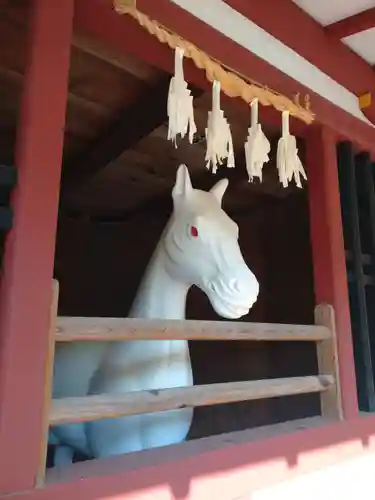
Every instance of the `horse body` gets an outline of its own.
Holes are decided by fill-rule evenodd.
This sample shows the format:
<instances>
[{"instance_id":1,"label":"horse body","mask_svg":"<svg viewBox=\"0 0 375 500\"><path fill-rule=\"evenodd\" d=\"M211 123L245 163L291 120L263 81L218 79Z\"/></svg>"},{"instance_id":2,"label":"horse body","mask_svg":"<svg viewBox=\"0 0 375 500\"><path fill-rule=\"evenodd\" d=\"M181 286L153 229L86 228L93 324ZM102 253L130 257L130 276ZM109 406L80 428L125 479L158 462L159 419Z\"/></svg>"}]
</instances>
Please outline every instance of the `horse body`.
<instances>
[{"instance_id":1,"label":"horse body","mask_svg":"<svg viewBox=\"0 0 375 500\"><path fill-rule=\"evenodd\" d=\"M238 227L221 209L221 200L227 186L227 180L219 181L208 193L193 189L186 166L180 166L173 191L174 211L162 235L145 273L129 315L135 318L162 319L185 319L186 298L189 288L193 285L200 287L207 295L218 314L230 319L238 318L246 314L257 298L259 287L258 282L243 260L238 244ZM187 340L153 341L134 340L125 342L61 343L56 346L54 370L53 397L82 396L91 394L114 393L187 386L194 385ZM50 444L56 444L55 465L72 461L74 449L90 457L102 457L177 443L185 439L191 425L193 409L187 408L179 410L58 426L50 430Z\"/></svg>"}]
</instances>

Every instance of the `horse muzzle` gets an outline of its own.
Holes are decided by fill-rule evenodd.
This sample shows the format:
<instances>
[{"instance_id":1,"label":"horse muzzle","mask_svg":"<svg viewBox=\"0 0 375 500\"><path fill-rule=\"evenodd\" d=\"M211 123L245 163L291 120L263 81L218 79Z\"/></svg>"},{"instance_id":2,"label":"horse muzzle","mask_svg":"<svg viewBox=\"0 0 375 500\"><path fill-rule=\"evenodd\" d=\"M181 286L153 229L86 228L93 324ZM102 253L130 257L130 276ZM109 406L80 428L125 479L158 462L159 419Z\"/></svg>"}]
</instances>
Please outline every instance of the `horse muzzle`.
<instances>
[{"instance_id":1,"label":"horse muzzle","mask_svg":"<svg viewBox=\"0 0 375 500\"><path fill-rule=\"evenodd\" d=\"M230 319L237 319L248 314L258 297L259 291L259 284L255 276L248 270L244 273L247 279L239 279L232 276L227 282L221 279L209 281L206 292L208 297L213 307L217 313L223 317Z\"/></svg>"}]
</instances>

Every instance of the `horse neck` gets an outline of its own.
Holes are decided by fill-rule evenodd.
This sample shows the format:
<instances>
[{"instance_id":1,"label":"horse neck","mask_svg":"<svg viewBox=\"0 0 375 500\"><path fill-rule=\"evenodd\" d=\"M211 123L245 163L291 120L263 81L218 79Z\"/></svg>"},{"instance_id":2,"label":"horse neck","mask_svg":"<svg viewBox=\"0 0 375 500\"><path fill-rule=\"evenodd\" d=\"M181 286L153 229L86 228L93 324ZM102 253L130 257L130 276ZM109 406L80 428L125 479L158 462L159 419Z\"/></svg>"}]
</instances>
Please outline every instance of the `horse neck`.
<instances>
[{"instance_id":1,"label":"horse neck","mask_svg":"<svg viewBox=\"0 0 375 500\"><path fill-rule=\"evenodd\" d=\"M162 236L146 270L139 287L128 317L138 318L157 319L185 319L187 293L189 288L186 284L176 281L167 274L164 264L165 252L162 244L163 236Z\"/></svg>"}]
</instances>

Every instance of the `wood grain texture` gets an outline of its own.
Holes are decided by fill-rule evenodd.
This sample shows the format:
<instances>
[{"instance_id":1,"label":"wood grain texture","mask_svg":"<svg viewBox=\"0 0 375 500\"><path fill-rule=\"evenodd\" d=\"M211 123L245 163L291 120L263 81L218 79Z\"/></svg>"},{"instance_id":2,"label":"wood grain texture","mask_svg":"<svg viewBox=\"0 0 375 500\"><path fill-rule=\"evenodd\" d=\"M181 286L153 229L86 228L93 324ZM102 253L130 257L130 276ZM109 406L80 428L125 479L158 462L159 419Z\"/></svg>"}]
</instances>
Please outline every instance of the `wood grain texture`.
<instances>
[{"instance_id":1,"label":"wood grain texture","mask_svg":"<svg viewBox=\"0 0 375 500\"><path fill-rule=\"evenodd\" d=\"M317 343L317 350L319 373L332 373L335 383L325 391L321 393L321 412L323 417L343 419L343 413L340 384L336 333L335 318L333 307L327 304L321 304L316 307L315 312L315 321L317 325L321 325L327 327L332 333L332 338L321 341Z\"/></svg>"},{"instance_id":2,"label":"wood grain texture","mask_svg":"<svg viewBox=\"0 0 375 500\"><path fill-rule=\"evenodd\" d=\"M49 423L49 414L51 405L53 370L55 345L54 332L58 308L59 284L57 280L53 280L52 290L51 315L51 322L50 327L48 351L45 364L44 402L43 415L42 417L43 435L41 443L41 447L38 471L36 481L36 486L41 486L44 482L46 470L46 462L48 445Z\"/></svg>"},{"instance_id":3,"label":"wood grain texture","mask_svg":"<svg viewBox=\"0 0 375 500\"><path fill-rule=\"evenodd\" d=\"M56 425L66 423L90 421L123 416L150 413L190 407L203 406L291 395L325 391L334 383L334 378L329 375L313 376L226 383L157 390L137 391L121 394L107 394L78 397L65 398L53 400L50 415L50 425Z\"/></svg>"},{"instance_id":4,"label":"wood grain texture","mask_svg":"<svg viewBox=\"0 0 375 500\"><path fill-rule=\"evenodd\" d=\"M222 321L218 322L210 321L188 320L184 321L174 320L147 320L123 318L96 318L74 317L57 317L56 342L88 341L99 341L108 340L112 341L141 339L143 340L156 339L160 340L173 339L202 340L236 340L269 341L320 341L331 338L331 331L324 325L295 325L279 324L232 322Z\"/></svg>"}]
</instances>

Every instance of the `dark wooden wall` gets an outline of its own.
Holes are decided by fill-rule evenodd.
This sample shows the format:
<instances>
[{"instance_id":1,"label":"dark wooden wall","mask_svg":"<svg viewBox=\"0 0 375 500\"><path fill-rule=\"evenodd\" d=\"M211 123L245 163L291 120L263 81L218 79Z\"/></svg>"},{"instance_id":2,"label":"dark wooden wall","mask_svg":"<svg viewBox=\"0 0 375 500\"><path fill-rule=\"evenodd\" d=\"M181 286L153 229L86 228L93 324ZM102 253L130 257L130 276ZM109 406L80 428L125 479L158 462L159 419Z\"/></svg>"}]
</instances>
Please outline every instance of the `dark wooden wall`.
<instances>
[{"instance_id":1,"label":"dark wooden wall","mask_svg":"<svg viewBox=\"0 0 375 500\"><path fill-rule=\"evenodd\" d=\"M168 217L167 213L140 214L123 223L101 224L83 220L60 219L57 243L55 274L61 283L59 315L106 316L126 316L145 268ZM247 213L232 215L240 227L240 245L246 261L258 278L261 290L258 302L244 321L269 322L312 323L314 305L307 208L305 193L289 196L284 201L274 201L257 206ZM315 346L297 343L191 342L190 347L195 380L197 384L310 374L316 372ZM249 402L196 409L190 437L197 437L246 428L318 413L320 404L314 396L299 397ZM188 297L187 318L219 320L203 293L193 288Z\"/></svg>"},{"instance_id":2,"label":"dark wooden wall","mask_svg":"<svg viewBox=\"0 0 375 500\"><path fill-rule=\"evenodd\" d=\"M312 257L310 244L309 221L306 193L301 193L287 198L279 209L268 211L264 227L264 258L267 271L265 277L265 299L266 321L274 323L309 324L314 323L314 305ZM281 377L300 376L318 373L315 345L311 343L297 342L280 343L270 343L268 350L270 372L269 377ZM284 421L318 414L320 410L319 395L303 395L276 399L269 402L272 422Z\"/></svg>"}]
</instances>

